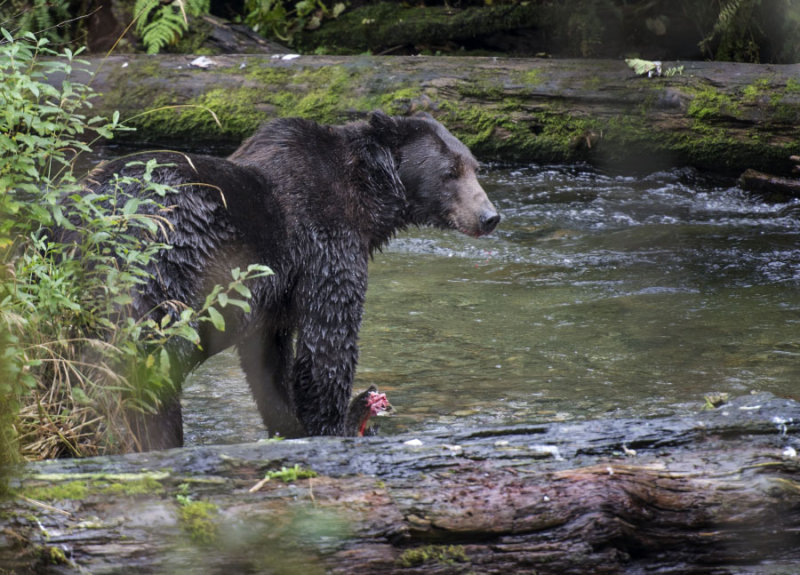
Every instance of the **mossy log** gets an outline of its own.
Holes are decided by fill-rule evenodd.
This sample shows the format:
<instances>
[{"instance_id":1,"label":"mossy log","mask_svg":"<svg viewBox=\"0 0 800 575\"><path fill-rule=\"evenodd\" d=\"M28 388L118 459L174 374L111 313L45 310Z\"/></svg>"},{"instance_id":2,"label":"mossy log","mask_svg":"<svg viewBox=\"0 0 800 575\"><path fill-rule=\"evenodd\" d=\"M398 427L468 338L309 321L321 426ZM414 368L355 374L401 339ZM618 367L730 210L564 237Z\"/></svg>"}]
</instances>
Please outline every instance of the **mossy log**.
<instances>
[{"instance_id":1,"label":"mossy log","mask_svg":"<svg viewBox=\"0 0 800 575\"><path fill-rule=\"evenodd\" d=\"M623 61L589 60L347 56L244 55L211 57L198 68L188 56L117 56L89 61L94 73L91 85L103 95L95 101L96 112L109 116L115 109L136 132L121 135L130 141L186 148L221 145L229 149L253 132L261 122L279 116L302 116L324 122L337 123L361 117L378 107L392 114L430 113L445 124L484 161L517 162L589 162L606 169L641 170L686 164L738 175L747 167L778 175L788 174L792 165L788 158L800 151L800 65L761 65L707 62L663 63L662 70L682 70L673 76L649 78L635 75Z\"/></svg>"},{"instance_id":2,"label":"mossy log","mask_svg":"<svg viewBox=\"0 0 800 575\"><path fill-rule=\"evenodd\" d=\"M800 403L764 395L741 397L723 406L684 417L592 421L431 432L423 437L320 438L193 448L82 460L62 460L27 465L12 482L17 497L0 505L0 563L6 572L233 573L520 573L555 574L774 573L792 572L800 562Z\"/></svg>"}]
</instances>

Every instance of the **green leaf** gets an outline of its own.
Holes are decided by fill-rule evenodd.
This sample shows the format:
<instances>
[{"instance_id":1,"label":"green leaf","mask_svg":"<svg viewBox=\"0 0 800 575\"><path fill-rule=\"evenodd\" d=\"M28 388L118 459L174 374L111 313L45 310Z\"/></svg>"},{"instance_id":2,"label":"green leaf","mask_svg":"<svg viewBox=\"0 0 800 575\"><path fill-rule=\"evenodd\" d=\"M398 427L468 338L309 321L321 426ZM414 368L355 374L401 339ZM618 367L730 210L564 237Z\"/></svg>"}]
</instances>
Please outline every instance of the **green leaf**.
<instances>
[{"instance_id":1,"label":"green leaf","mask_svg":"<svg viewBox=\"0 0 800 575\"><path fill-rule=\"evenodd\" d=\"M262 264L250 264L247 269L247 273L248 277L260 277L267 276L275 274L270 267Z\"/></svg>"},{"instance_id":2,"label":"green leaf","mask_svg":"<svg viewBox=\"0 0 800 575\"><path fill-rule=\"evenodd\" d=\"M159 367L161 374L164 378L169 378L170 374L170 358L166 347L162 347L160 351L159 358Z\"/></svg>"},{"instance_id":3,"label":"green leaf","mask_svg":"<svg viewBox=\"0 0 800 575\"><path fill-rule=\"evenodd\" d=\"M625 59L626 64L638 75L643 75L657 70L660 66L660 64L656 62L635 58Z\"/></svg>"},{"instance_id":4,"label":"green leaf","mask_svg":"<svg viewBox=\"0 0 800 575\"><path fill-rule=\"evenodd\" d=\"M251 308L250 304L246 301L235 299L230 299L229 304L240 308L246 313L251 313Z\"/></svg>"},{"instance_id":5,"label":"green leaf","mask_svg":"<svg viewBox=\"0 0 800 575\"><path fill-rule=\"evenodd\" d=\"M245 284L241 283L233 283L231 285L232 289L242 296L248 299L252 299L252 293L250 289Z\"/></svg>"},{"instance_id":6,"label":"green leaf","mask_svg":"<svg viewBox=\"0 0 800 575\"><path fill-rule=\"evenodd\" d=\"M212 324L217 330L221 331L225 331L225 321L222 315L213 307L209 307L207 311L208 312L208 316Z\"/></svg>"}]
</instances>

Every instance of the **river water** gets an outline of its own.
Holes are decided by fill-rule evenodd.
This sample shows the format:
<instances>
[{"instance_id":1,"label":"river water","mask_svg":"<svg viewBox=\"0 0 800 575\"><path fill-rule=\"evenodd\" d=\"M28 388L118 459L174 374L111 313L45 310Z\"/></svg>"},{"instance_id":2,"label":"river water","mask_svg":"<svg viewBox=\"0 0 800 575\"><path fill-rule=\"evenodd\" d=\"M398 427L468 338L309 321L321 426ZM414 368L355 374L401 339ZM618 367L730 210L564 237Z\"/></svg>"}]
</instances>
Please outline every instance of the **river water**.
<instances>
[{"instance_id":1,"label":"river water","mask_svg":"<svg viewBox=\"0 0 800 575\"><path fill-rule=\"evenodd\" d=\"M497 231L482 240L433 229L413 229L398 236L371 264L356 390L374 383L393 401L397 415L379 420L382 433L417 432L452 425L483 425L626 416L642 417L699 410L708 393L723 392L739 395L761 390L800 399L800 203L768 204L743 192L732 181L712 179L685 168L634 177L604 175L587 167L535 166L488 169L480 180L504 217ZM233 352L222 353L199 368L187 383L184 402L187 444L204 444L255 440L266 436Z\"/></svg>"}]
</instances>

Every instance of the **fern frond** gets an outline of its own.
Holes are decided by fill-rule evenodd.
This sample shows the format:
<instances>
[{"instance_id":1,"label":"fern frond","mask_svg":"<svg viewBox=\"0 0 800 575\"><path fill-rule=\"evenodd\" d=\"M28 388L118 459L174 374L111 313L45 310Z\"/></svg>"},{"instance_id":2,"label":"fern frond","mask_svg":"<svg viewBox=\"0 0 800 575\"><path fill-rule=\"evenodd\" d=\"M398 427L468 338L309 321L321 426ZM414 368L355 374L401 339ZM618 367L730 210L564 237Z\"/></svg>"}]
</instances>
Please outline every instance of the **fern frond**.
<instances>
[{"instance_id":1,"label":"fern frond","mask_svg":"<svg viewBox=\"0 0 800 575\"><path fill-rule=\"evenodd\" d=\"M210 0L175 0L168 4L164 4L157 0L136 0L134 11L136 15L136 30L144 45L147 53L153 54L158 52L163 48L178 41L189 27L188 16L197 16L207 13L210 9Z\"/></svg>"},{"instance_id":2,"label":"fern frond","mask_svg":"<svg viewBox=\"0 0 800 575\"><path fill-rule=\"evenodd\" d=\"M721 10L715 27L715 31L723 30L727 28L736 16L742 4L742 0L730 0Z\"/></svg>"},{"instance_id":3,"label":"fern frond","mask_svg":"<svg viewBox=\"0 0 800 575\"><path fill-rule=\"evenodd\" d=\"M151 13L159 4L159 0L136 0L134 7L134 16L136 20L136 32L141 36L145 27L151 19Z\"/></svg>"},{"instance_id":4,"label":"fern frond","mask_svg":"<svg viewBox=\"0 0 800 575\"><path fill-rule=\"evenodd\" d=\"M702 51L713 57L711 45L717 42L718 46L714 50L717 58L738 60L742 58L746 61L758 61L758 47L752 37L753 28L758 26L752 20L754 10L760 5L762 0L728 0L721 4L717 18L712 30L698 44Z\"/></svg>"},{"instance_id":5,"label":"fern frond","mask_svg":"<svg viewBox=\"0 0 800 575\"><path fill-rule=\"evenodd\" d=\"M210 0L188 0L188 4L189 14L194 16L198 16L206 14L210 11Z\"/></svg>"},{"instance_id":6,"label":"fern frond","mask_svg":"<svg viewBox=\"0 0 800 575\"><path fill-rule=\"evenodd\" d=\"M700 43L700 48L705 49L714 38L730 29L745 1L749 2L751 0L728 0L728 2L722 6L718 15L717 20L710 34L703 39Z\"/></svg>"},{"instance_id":7,"label":"fern frond","mask_svg":"<svg viewBox=\"0 0 800 575\"><path fill-rule=\"evenodd\" d=\"M152 21L144 26L142 33L142 40L145 46L147 53L152 54L158 53L164 47L177 41L188 27L181 14L173 9L171 5L161 6Z\"/></svg>"}]
</instances>

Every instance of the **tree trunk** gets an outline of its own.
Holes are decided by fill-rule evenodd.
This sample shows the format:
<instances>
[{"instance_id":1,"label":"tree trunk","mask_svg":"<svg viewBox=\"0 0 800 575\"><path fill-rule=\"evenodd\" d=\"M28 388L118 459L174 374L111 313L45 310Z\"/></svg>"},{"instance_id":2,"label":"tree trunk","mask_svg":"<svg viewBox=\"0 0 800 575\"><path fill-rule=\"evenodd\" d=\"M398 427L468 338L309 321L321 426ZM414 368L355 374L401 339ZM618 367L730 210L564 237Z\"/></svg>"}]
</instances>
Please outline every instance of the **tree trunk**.
<instances>
[{"instance_id":1,"label":"tree trunk","mask_svg":"<svg viewBox=\"0 0 800 575\"><path fill-rule=\"evenodd\" d=\"M18 497L0 506L0 565L10 572L143 572L244 573L248 572L373 574L378 573L575 573L784 573L800 564L800 465L797 458L800 404L766 395L743 397L719 408L689 416L644 420L609 420L460 430L420 437L326 438L193 448L94 459L53 461L28 465L16 481ZM267 471L288 468L282 475L287 480L296 467L317 471L316 477L284 482L278 478L260 482Z\"/></svg>"},{"instance_id":2,"label":"tree trunk","mask_svg":"<svg viewBox=\"0 0 800 575\"><path fill-rule=\"evenodd\" d=\"M622 60L579 60L355 56L351 57L276 55L217 56L194 63L188 56L120 56L90 60L93 87L103 95L95 101L96 112L109 116L115 109L137 131L120 136L128 141L185 148L220 145L227 151L253 132L260 123L275 117L296 115L334 124L363 116L377 107L395 115L426 111L444 123L483 160L507 162L590 162L603 168L630 170L654 169L667 166L690 165L739 175L746 167L784 176L791 170L790 155L800 153L800 65L759 65L710 62L662 63L662 70L675 75L650 78L636 75Z\"/></svg>"}]
</instances>

